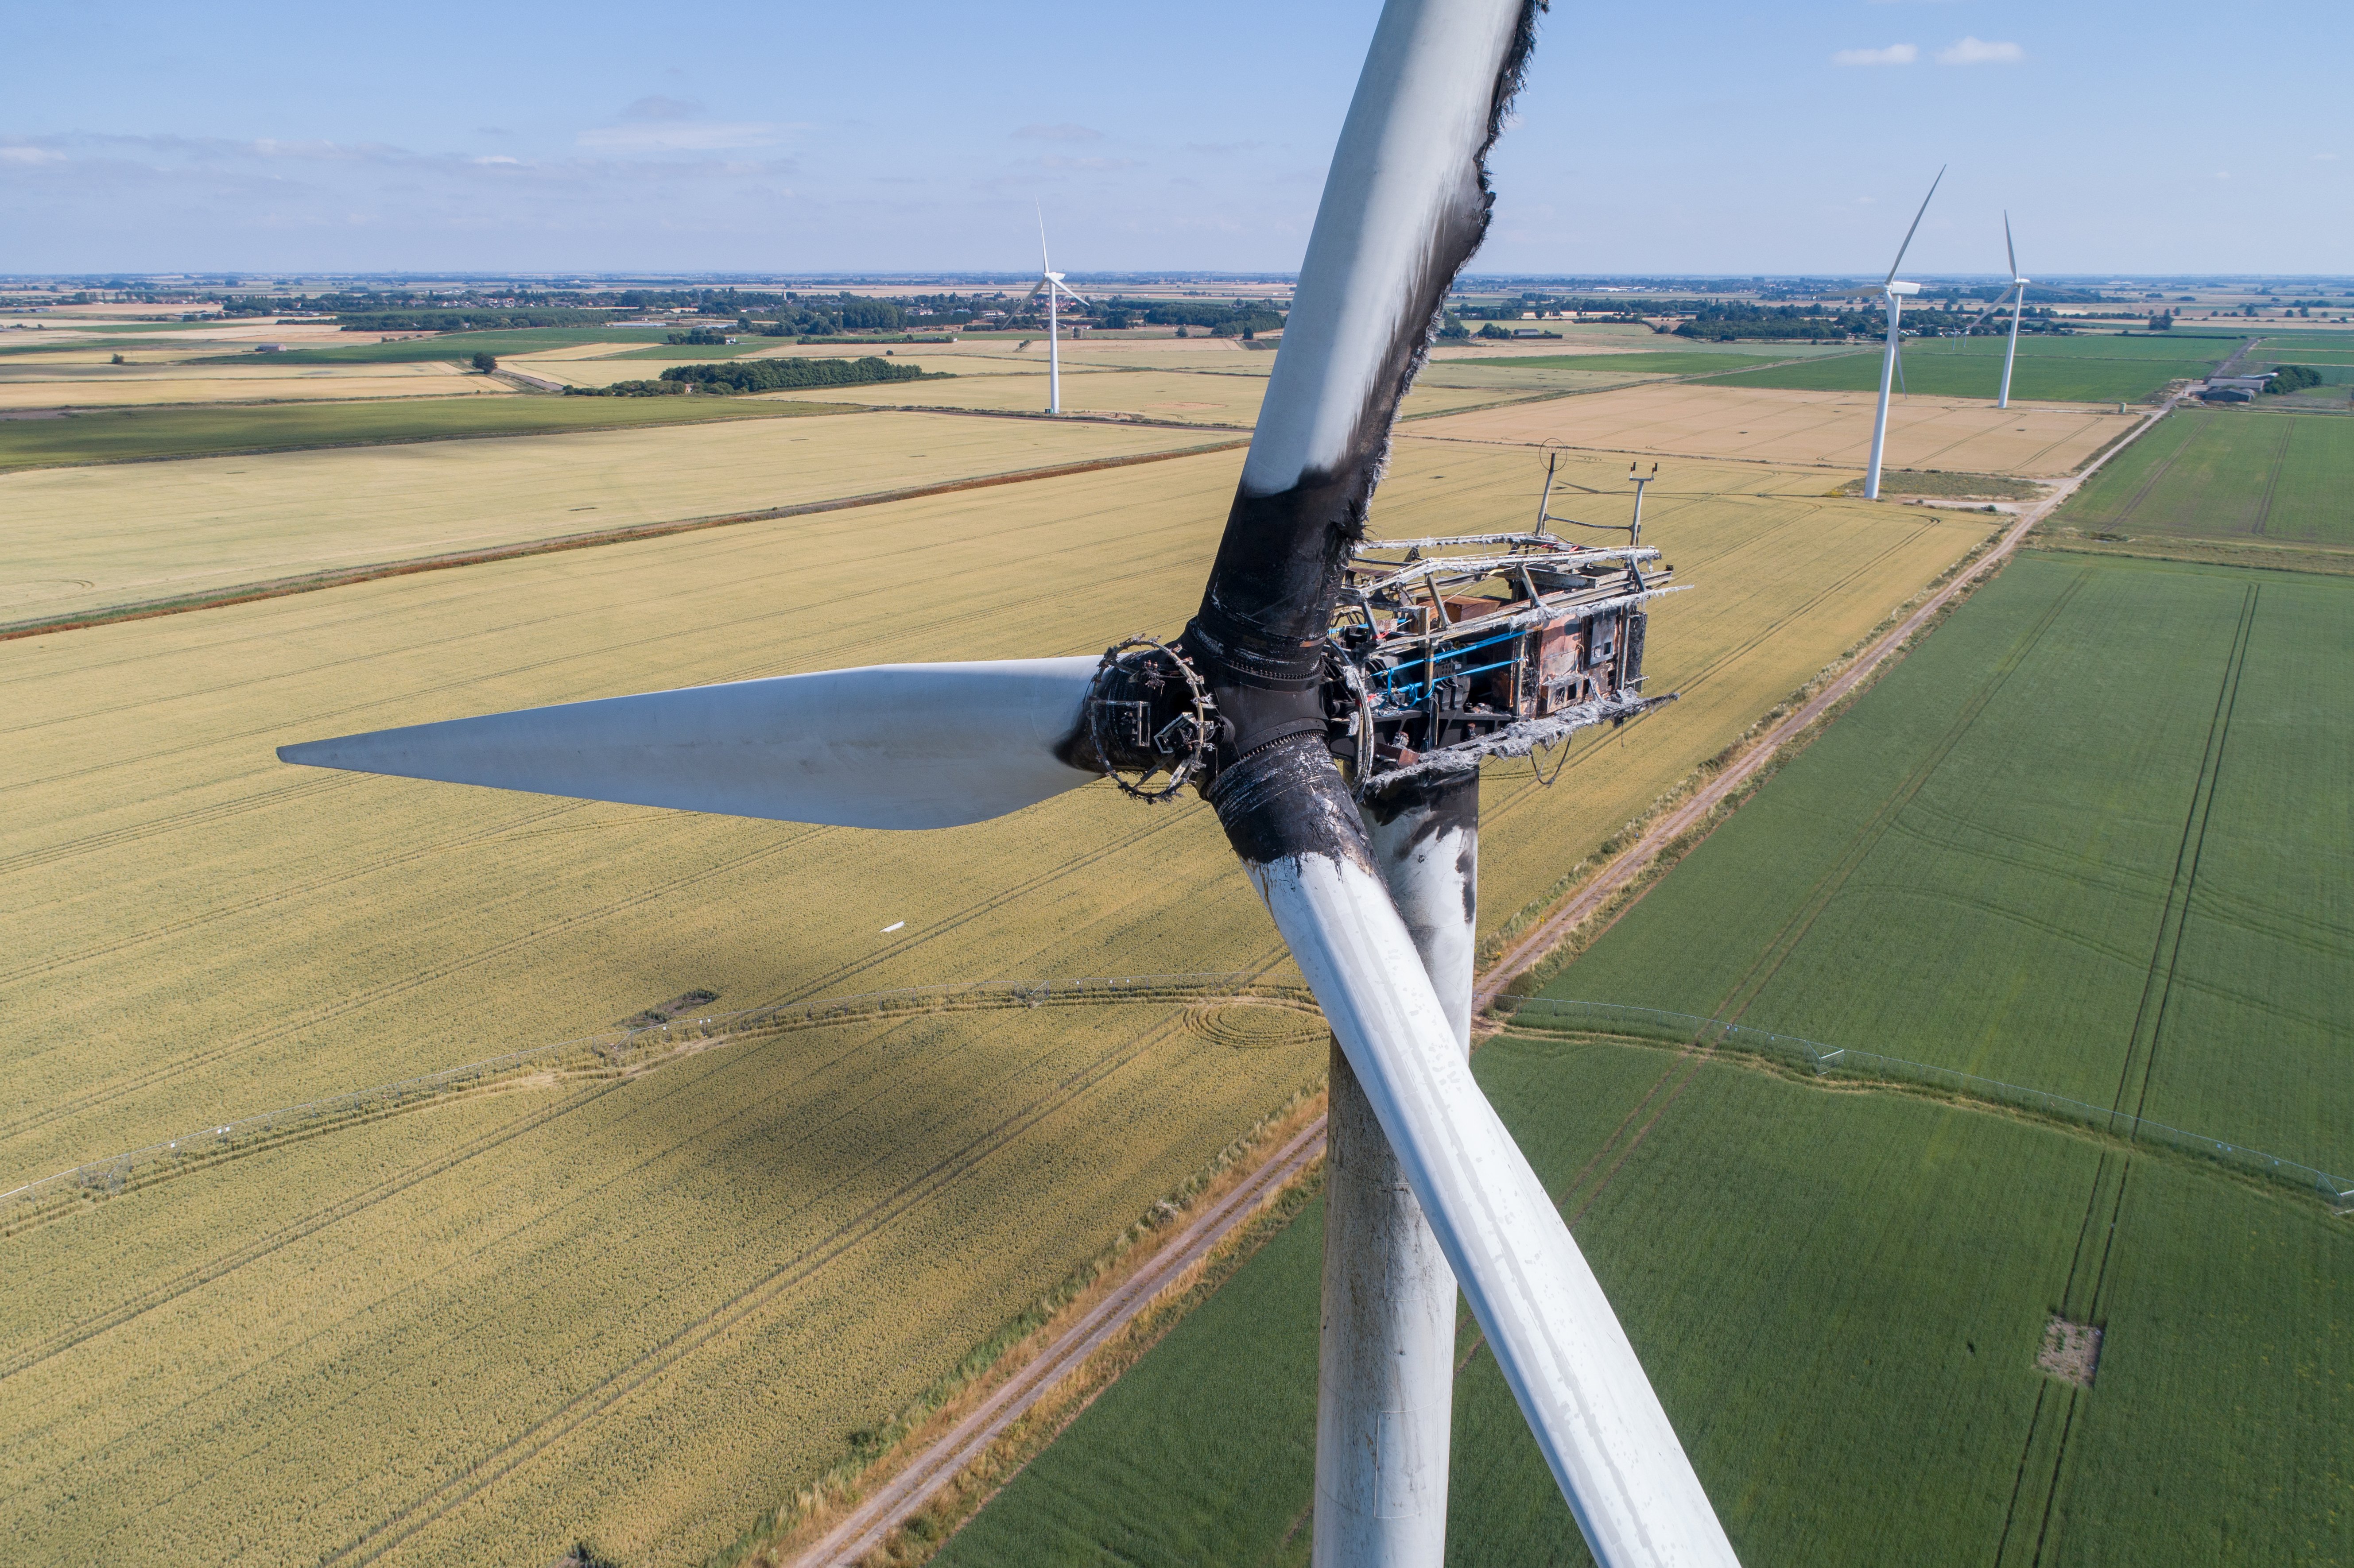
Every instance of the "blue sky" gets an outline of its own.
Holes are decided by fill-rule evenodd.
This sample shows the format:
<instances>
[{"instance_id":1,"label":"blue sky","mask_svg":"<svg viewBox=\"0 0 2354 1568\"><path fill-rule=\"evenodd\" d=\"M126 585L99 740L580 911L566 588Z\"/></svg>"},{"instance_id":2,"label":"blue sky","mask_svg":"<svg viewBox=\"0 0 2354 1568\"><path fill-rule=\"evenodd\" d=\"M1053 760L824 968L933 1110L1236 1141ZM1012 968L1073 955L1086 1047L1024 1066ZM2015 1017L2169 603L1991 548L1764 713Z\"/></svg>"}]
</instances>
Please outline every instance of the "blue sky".
<instances>
[{"instance_id":1,"label":"blue sky","mask_svg":"<svg viewBox=\"0 0 2354 1568\"><path fill-rule=\"evenodd\" d=\"M16 9L0 118L0 270L763 270L1022 269L1034 260L1035 203L1044 207L1059 266L1077 270L1294 268L1377 5L1370 0L1137 5L710 3L683 9L419 2L400 8L131 2ZM1879 272L1935 168L1952 164L1907 271L1998 271L2002 207L2012 210L2027 272L2354 272L2354 137L2343 111L2354 12L2343 0L2161 0L2098 6L2004 0L1834 0L1773 6L1693 0L1637 7L1557 4L1546 20L1520 119L1497 153L1498 223L1476 270L1530 272Z\"/></svg>"}]
</instances>

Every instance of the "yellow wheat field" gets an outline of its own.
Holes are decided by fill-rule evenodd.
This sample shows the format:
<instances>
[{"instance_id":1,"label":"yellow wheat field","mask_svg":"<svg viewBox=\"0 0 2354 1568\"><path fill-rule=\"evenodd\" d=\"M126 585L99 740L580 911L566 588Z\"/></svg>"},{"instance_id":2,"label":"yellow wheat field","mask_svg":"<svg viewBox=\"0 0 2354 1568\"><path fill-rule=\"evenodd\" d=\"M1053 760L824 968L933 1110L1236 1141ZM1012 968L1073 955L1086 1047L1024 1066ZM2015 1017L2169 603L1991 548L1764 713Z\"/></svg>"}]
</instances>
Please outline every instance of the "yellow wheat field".
<instances>
[{"instance_id":1,"label":"yellow wheat field","mask_svg":"<svg viewBox=\"0 0 2354 1568\"><path fill-rule=\"evenodd\" d=\"M638 524L790 505L1023 469L1180 448L1204 439L1183 431L1076 423L1031 429L991 419L897 414L742 421L479 440L451 440L151 463L29 471L0 476L0 507L9 523L0 540L0 617L75 612L313 572Z\"/></svg>"},{"instance_id":2,"label":"yellow wheat field","mask_svg":"<svg viewBox=\"0 0 2354 1568\"><path fill-rule=\"evenodd\" d=\"M886 660L1079 653L1133 630L1175 630L1192 608L1241 461L1238 451L529 558L0 645L7 760L0 776L0 983L13 1070L0 1106L0 1185L246 1114L596 1030L692 987L719 991L721 1007L967 979L1282 968L1281 947L1199 801L1146 808L1095 784L999 821L922 835L716 819L281 768L280 741L627 691ZM195 1172L0 1240L0 1528L29 1561L533 1563L586 1533L633 1563L695 1563L789 1495L1319 1069L1311 1045L1250 1051L1183 1032L1182 1008L954 1014L725 1045L627 1084L553 1084L409 1113ZM1583 745L1548 791L1518 762L1492 769L1485 794L1483 920L1490 928L1983 535L1969 516L1808 497L1821 475L1699 462L1670 466L1647 509L1647 530L1695 589L1660 603L1649 643L1655 686L1689 694L1666 713ZM1520 523L1535 500L1532 454L1507 447L1402 440L1375 524L1395 535ZM1623 459L1570 462L1556 508L1606 523L1624 516Z\"/></svg>"},{"instance_id":3,"label":"yellow wheat field","mask_svg":"<svg viewBox=\"0 0 2354 1568\"><path fill-rule=\"evenodd\" d=\"M1247 427L1254 424L1267 385L1265 374L1090 370L1075 371L1066 366L1061 388L1066 413L1120 413L1152 418ZM826 401L853 401L887 407L949 407L1023 412L1043 411L1047 402L1047 378L1041 374L986 375L978 370L960 370L953 380L897 383L774 395ZM1407 416L1445 411L1494 401L1500 394L1486 387L1469 390L1419 384L1409 393L1401 411Z\"/></svg>"},{"instance_id":4,"label":"yellow wheat field","mask_svg":"<svg viewBox=\"0 0 2354 1568\"><path fill-rule=\"evenodd\" d=\"M312 366L287 363L244 365L150 364L23 366L0 364L0 410L55 408L106 408L225 402L258 402L465 395L510 395L514 388L492 377L468 374L454 363L419 362L415 364Z\"/></svg>"},{"instance_id":5,"label":"yellow wheat field","mask_svg":"<svg viewBox=\"0 0 2354 1568\"><path fill-rule=\"evenodd\" d=\"M1422 426L1417 433L1530 443L1553 441L1587 449L1855 468L1867 461L1875 401L1871 394L1688 386L1628 388L1604 397L1571 397L1481 412ZM2140 416L2116 414L2113 406L2019 405L2003 411L1982 400L1913 397L1893 399L1885 459L1888 467L2052 477L2072 471L2135 423Z\"/></svg>"}]
</instances>

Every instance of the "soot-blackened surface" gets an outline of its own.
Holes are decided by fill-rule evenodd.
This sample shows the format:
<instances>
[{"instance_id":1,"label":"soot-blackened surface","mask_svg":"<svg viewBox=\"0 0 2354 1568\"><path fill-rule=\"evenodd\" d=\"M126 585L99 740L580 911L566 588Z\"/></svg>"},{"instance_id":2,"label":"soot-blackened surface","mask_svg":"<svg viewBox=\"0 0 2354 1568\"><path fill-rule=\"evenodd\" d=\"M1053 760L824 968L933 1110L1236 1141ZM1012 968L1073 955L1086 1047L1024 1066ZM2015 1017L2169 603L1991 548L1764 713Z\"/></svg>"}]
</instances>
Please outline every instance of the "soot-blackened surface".
<instances>
[{"instance_id":1,"label":"soot-blackened surface","mask_svg":"<svg viewBox=\"0 0 2354 1568\"><path fill-rule=\"evenodd\" d=\"M1533 46L1535 16L1543 0L1526 0L1495 80L1482 141L1469 148L1396 313L1397 333L1364 388L1342 456L1332 467L1302 474L1288 490L1267 494L1237 493L1195 622L1205 642L1223 650L1234 679L1282 686L1312 674L1314 649L1326 634L1347 549L1363 535L1372 496L1382 476L1397 408L1422 364L1447 289L1486 237L1494 198L1485 162L1521 84Z\"/></svg>"},{"instance_id":2,"label":"soot-blackened surface","mask_svg":"<svg viewBox=\"0 0 2354 1568\"><path fill-rule=\"evenodd\" d=\"M1410 812L1427 813L1416 826L1408 842L1417 844L1432 835L1453 828L1476 832L1479 814L1479 770L1475 759L1458 772L1427 772L1410 775L1387 788L1377 779L1365 797L1364 808L1377 824L1385 827Z\"/></svg>"},{"instance_id":3,"label":"soot-blackened surface","mask_svg":"<svg viewBox=\"0 0 2354 1568\"><path fill-rule=\"evenodd\" d=\"M1366 832L1343 779L1320 738L1301 736L1276 744L1222 770L1207 793L1234 849L1247 863L1268 864L1288 856L1320 854L1373 871Z\"/></svg>"}]
</instances>

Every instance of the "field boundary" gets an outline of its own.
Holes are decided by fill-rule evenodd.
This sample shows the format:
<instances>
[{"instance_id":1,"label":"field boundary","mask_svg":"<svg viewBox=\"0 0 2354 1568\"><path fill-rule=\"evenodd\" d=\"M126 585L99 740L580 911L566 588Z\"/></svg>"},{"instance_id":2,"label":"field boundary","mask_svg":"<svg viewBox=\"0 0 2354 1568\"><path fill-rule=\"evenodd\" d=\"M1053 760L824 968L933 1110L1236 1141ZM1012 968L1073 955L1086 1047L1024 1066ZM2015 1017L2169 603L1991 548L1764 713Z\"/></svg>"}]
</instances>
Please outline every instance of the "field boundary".
<instances>
[{"instance_id":1,"label":"field boundary","mask_svg":"<svg viewBox=\"0 0 2354 1568\"><path fill-rule=\"evenodd\" d=\"M2237 1173L2262 1178L2301 1191L2319 1192L2335 1211L2354 1203L2354 1178L2341 1177L2286 1158L2152 1120L2138 1114L1947 1068L1850 1047L1840 1047L1737 1022L1626 1004L1539 997L1504 997L1498 1001L1523 1032L1545 1031L1617 1037L1656 1045L1706 1044L1800 1069L1815 1078L1915 1085L1943 1091L1961 1099L2021 1109L2113 1136L2130 1143L2146 1141L2221 1165ZM1523 1022L1523 1017L1570 1021L1558 1025Z\"/></svg>"},{"instance_id":2,"label":"field boundary","mask_svg":"<svg viewBox=\"0 0 2354 1568\"><path fill-rule=\"evenodd\" d=\"M0 641L209 609L217 609L395 577L654 538L699 530L828 513L1179 459L1228 450L1244 443L1225 440L1161 452L1133 453L774 507L645 524L295 576L186 596L140 602L80 614L0 624Z\"/></svg>"}]
</instances>

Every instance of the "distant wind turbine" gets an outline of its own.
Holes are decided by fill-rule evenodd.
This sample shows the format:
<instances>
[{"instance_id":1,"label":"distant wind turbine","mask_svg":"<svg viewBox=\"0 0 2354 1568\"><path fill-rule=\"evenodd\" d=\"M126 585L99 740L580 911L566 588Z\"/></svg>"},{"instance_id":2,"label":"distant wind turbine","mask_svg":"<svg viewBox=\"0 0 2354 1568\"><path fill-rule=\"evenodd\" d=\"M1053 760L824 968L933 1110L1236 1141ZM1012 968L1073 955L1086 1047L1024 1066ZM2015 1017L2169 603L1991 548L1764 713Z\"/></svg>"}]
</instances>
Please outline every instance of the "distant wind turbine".
<instances>
[{"instance_id":1,"label":"distant wind turbine","mask_svg":"<svg viewBox=\"0 0 2354 1568\"><path fill-rule=\"evenodd\" d=\"M1899 324L1902 298L1921 291L1918 283L1896 281L1896 273L1945 171L1941 168L1909 229L1882 287L1888 316L1887 337L1864 497L1876 500L1879 495L1892 383L1896 374L1900 337Z\"/></svg>"},{"instance_id":2,"label":"distant wind turbine","mask_svg":"<svg viewBox=\"0 0 2354 1568\"><path fill-rule=\"evenodd\" d=\"M2030 280L2019 274L2014 246L2006 210L2004 217L2007 255L2010 270L2009 288L2015 291L2013 315L2001 380L1998 408L2007 409L2009 406L2013 368L2023 308L2024 290Z\"/></svg>"},{"instance_id":3,"label":"distant wind turbine","mask_svg":"<svg viewBox=\"0 0 2354 1568\"><path fill-rule=\"evenodd\" d=\"M1046 238L1041 211L1039 220L1041 236L1042 278L1011 313L1019 314L1043 291L1045 296L1049 344L1050 391L1049 414L1061 413L1059 370L1057 296L1071 298L1075 303L1085 305L1090 302L1064 285L1064 274L1053 271L1048 255Z\"/></svg>"}]
</instances>

